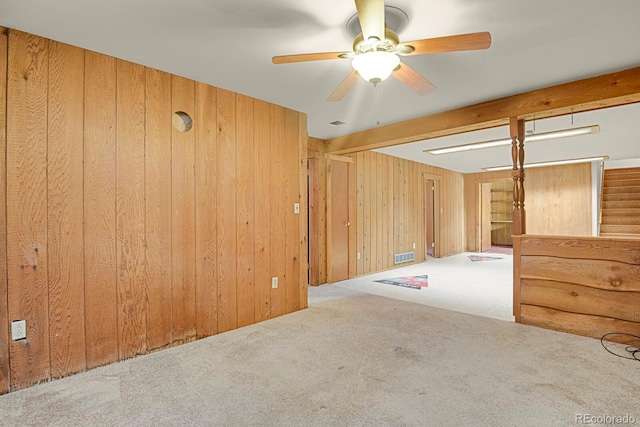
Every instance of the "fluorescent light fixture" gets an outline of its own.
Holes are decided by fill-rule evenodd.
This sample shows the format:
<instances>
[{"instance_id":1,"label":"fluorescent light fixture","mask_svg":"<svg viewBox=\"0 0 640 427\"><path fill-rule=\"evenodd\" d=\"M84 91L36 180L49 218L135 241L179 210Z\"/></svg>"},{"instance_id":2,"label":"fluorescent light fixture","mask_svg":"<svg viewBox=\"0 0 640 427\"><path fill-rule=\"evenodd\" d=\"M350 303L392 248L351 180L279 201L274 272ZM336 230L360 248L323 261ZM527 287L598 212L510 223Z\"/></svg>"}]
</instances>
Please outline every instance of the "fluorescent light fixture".
<instances>
[{"instance_id":1,"label":"fluorescent light fixture","mask_svg":"<svg viewBox=\"0 0 640 427\"><path fill-rule=\"evenodd\" d=\"M399 57L394 53L383 51L371 51L355 56L352 61L352 66L360 75L363 79L372 83L376 84L388 78L392 72L400 63Z\"/></svg>"},{"instance_id":2,"label":"fluorescent light fixture","mask_svg":"<svg viewBox=\"0 0 640 427\"><path fill-rule=\"evenodd\" d=\"M601 128L597 125L561 130L543 133L528 135L525 136L525 143L555 139L581 135L599 133ZM495 140L461 145L441 148L424 150L424 151L434 155L443 154L473 150L488 148L507 145L511 145L513 141L509 138Z\"/></svg>"},{"instance_id":3,"label":"fluorescent light fixture","mask_svg":"<svg viewBox=\"0 0 640 427\"><path fill-rule=\"evenodd\" d=\"M609 156L596 156L598 157L593 157L572 159L553 161L534 163L525 163L525 169L530 168L549 166L554 166L574 164L585 163L604 160L608 160ZM508 166L487 167L482 169L486 171L496 171L513 170L513 164Z\"/></svg>"}]
</instances>

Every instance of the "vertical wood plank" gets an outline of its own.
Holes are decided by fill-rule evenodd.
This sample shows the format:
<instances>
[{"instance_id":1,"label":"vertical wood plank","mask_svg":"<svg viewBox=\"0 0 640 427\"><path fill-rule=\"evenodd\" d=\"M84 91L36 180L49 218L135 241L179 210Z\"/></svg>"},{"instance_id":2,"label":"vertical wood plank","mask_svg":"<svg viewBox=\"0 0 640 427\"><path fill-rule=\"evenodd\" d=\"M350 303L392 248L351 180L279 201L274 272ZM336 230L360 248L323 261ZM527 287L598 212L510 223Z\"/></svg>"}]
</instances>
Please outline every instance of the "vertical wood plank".
<instances>
[{"instance_id":1,"label":"vertical wood plank","mask_svg":"<svg viewBox=\"0 0 640 427\"><path fill-rule=\"evenodd\" d=\"M383 170L382 174L383 180L382 196L383 200L382 215L383 220L382 229L383 257L383 261L382 265L383 269L387 269L391 267L391 252L392 250L390 242L390 232L392 228L393 212L391 208L393 202L392 197L391 176L390 169L392 169L391 157L386 155L383 159Z\"/></svg>"},{"instance_id":2,"label":"vertical wood plank","mask_svg":"<svg viewBox=\"0 0 640 427\"><path fill-rule=\"evenodd\" d=\"M318 189L318 213L318 237L317 235L319 256L318 255L319 271L319 285L327 282L327 227L327 168L328 163L323 153L317 160L317 178L316 182Z\"/></svg>"},{"instance_id":3,"label":"vertical wood plank","mask_svg":"<svg viewBox=\"0 0 640 427\"><path fill-rule=\"evenodd\" d=\"M359 275L365 274L364 265L364 182L365 178L364 173L364 152L360 152L356 154L356 181L357 185L356 194L356 204L357 208L356 217L356 249L357 253L356 274Z\"/></svg>"},{"instance_id":4,"label":"vertical wood plank","mask_svg":"<svg viewBox=\"0 0 640 427\"><path fill-rule=\"evenodd\" d=\"M124 61L117 60L117 178L116 199L117 231L118 305L119 359L126 359L146 352L146 296L145 289L148 278L145 266L145 166L144 152L145 136L145 71L144 67Z\"/></svg>"},{"instance_id":5,"label":"vertical wood plank","mask_svg":"<svg viewBox=\"0 0 640 427\"><path fill-rule=\"evenodd\" d=\"M271 178L271 151L269 133L269 104L259 100L254 100L254 163L256 167L255 176L255 236L255 317L256 321L262 321L271 318L271 268L270 255L272 251L270 238L271 232L271 196L269 190Z\"/></svg>"},{"instance_id":6,"label":"vertical wood plank","mask_svg":"<svg viewBox=\"0 0 640 427\"><path fill-rule=\"evenodd\" d=\"M368 168L370 172L369 182L370 194L370 224L369 228L370 232L369 236L370 244L370 271L377 271L378 255L378 219L379 213L377 209L378 194L377 159L380 154L374 152L370 152Z\"/></svg>"},{"instance_id":7,"label":"vertical wood plank","mask_svg":"<svg viewBox=\"0 0 640 427\"><path fill-rule=\"evenodd\" d=\"M236 188L237 183L236 168L236 120L235 93L218 88L217 95L217 119L218 129L217 142L218 154L217 158L218 184L217 204L218 208L217 223L218 249L218 329L220 333L237 328L237 248L236 231L237 227Z\"/></svg>"},{"instance_id":8,"label":"vertical wood plank","mask_svg":"<svg viewBox=\"0 0 640 427\"><path fill-rule=\"evenodd\" d=\"M195 133L193 129L182 132L172 126L172 164L171 175L172 209L171 223L172 233L172 297L173 339L174 343L189 342L196 337L195 292L195 189ZM172 112L183 112L193 119L195 110L195 83L191 80L176 76L172 76Z\"/></svg>"},{"instance_id":9,"label":"vertical wood plank","mask_svg":"<svg viewBox=\"0 0 640 427\"><path fill-rule=\"evenodd\" d=\"M15 390L50 378L50 361L48 304L47 225L46 167L47 151L47 110L48 64L47 41L39 37L12 30L9 34L7 97L7 212L8 316L10 320L25 319L27 326L27 340L10 342L10 370L11 388Z\"/></svg>"},{"instance_id":10,"label":"vertical wood plank","mask_svg":"<svg viewBox=\"0 0 640 427\"><path fill-rule=\"evenodd\" d=\"M86 370L85 339L85 326L83 222L83 142L84 50L49 40L48 152L47 171L48 243L49 333L51 368L51 377L56 378Z\"/></svg>"},{"instance_id":11,"label":"vertical wood plank","mask_svg":"<svg viewBox=\"0 0 640 427\"><path fill-rule=\"evenodd\" d=\"M371 180L371 160L372 152L363 152L363 174L364 178L363 187L363 246L364 244L362 256L364 258L363 273L366 274L371 272L371 259L373 255L371 249L372 242L371 235L371 216L373 212L371 199L372 195Z\"/></svg>"},{"instance_id":12,"label":"vertical wood plank","mask_svg":"<svg viewBox=\"0 0 640 427\"><path fill-rule=\"evenodd\" d=\"M387 263L388 267L393 267L394 263L393 253L394 255L394 229L395 219L397 215L394 208L395 199L394 186L394 167L395 159L389 155L387 159L388 177L388 187L387 202L389 215L388 218L388 235L387 258Z\"/></svg>"},{"instance_id":13,"label":"vertical wood plank","mask_svg":"<svg viewBox=\"0 0 640 427\"><path fill-rule=\"evenodd\" d=\"M237 148L236 159L237 181L236 195L237 205L237 297L238 327L244 326L255 323L255 242L254 197L255 179L254 174L255 168L253 152L254 147L253 124L254 119L252 98L237 94L236 101L236 132Z\"/></svg>"},{"instance_id":14,"label":"vertical wood plank","mask_svg":"<svg viewBox=\"0 0 640 427\"><path fill-rule=\"evenodd\" d=\"M271 263L272 277L278 277L279 282L278 287L271 289L271 317L276 317L285 313L286 268L285 255L286 246L285 235L286 214L285 199L282 197L285 193L285 151L283 138L284 134L284 111L282 107L270 104L270 143L272 150L270 158L272 169L270 186L271 202Z\"/></svg>"},{"instance_id":15,"label":"vertical wood plank","mask_svg":"<svg viewBox=\"0 0 640 427\"><path fill-rule=\"evenodd\" d=\"M195 201L196 215L196 330L198 338L213 335L218 332L217 319L217 291L217 212L217 166L216 162L217 148L217 88L200 83L196 83L196 115L194 119L194 129L196 133L196 197Z\"/></svg>"},{"instance_id":16,"label":"vertical wood plank","mask_svg":"<svg viewBox=\"0 0 640 427\"><path fill-rule=\"evenodd\" d=\"M173 342L172 299L172 194L168 189L172 188L171 171L172 160L171 87L171 75L166 73L146 68L146 93L145 182L146 203L145 208L146 258L149 271L149 279L146 289L147 308L146 327L147 349L152 350L165 347Z\"/></svg>"},{"instance_id":17,"label":"vertical wood plank","mask_svg":"<svg viewBox=\"0 0 640 427\"><path fill-rule=\"evenodd\" d=\"M85 318L87 367L92 368L113 362L118 359L116 234L116 67L116 60L111 57L87 51L85 55L84 150L84 212L85 232L84 239L85 277Z\"/></svg>"},{"instance_id":18,"label":"vertical wood plank","mask_svg":"<svg viewBox=\"0 0 640 427\"><path fill-rule=\"evenodd\" d=\"M383 224L385 221L383 214L383 185L384 187L383 178L383 165L384 155L378 153L375 158L376 164L375 166L376 170L375 174L376 180L376 191L375 195L376 205L376 221L375 225L376 243L376 271L379 271L383 269L383 264L385 248L383 238Z\"/></svg>"},{"instance_id":19,"label":"vertical wood plank","mask_svg":"<svg viewBox=\"0 0 640 427\"><path fill-rule=\"evenodd\" d=\"M298 183L299 187L300 210L299 231L300 258L301 262L299 286L300 286L300 301L299 308L308 308L308 285L309 281L308 276L309 253L308 238L308 204L307 155L308 136L307 125L307 115L298 112L298 135L297 142L299 153L298 167L299 175Z\"/></svg>"},{"instance_id":20,"label":"vertical wood plank","mask_svg":"<svg viewBox=\"0 0 640 427\"><path fill-rule=\"evenodd\" d=\"M300 251L301 246L299 239L300 228L299 223L301 219L300 213L294 212L294 204L298 202L299 212L301 205L299 180L301 176L299 170L301 166L300 161L299 144L299 120L298 113L288 109L284 109L284 133L283 137L285 152L284 164L285 168L285 222L285 279L286 284L285 293L285 313L290 313L300 309L300 297L301 279L300 270L301 266Z\"/></svg>"},{"instance_id":21,"label":"vertical wood plank","mask_svg":"<svg viewBox=\"0 0 640 427\"><path fill-rule=\"evenodd\" d=\"M348 172L349 180L348 184L349 204L349 220L350 224L349 229L349 240L348 244L349 250L349 278L354 278L357 274L357 256L356 252L358 251L357 244L357 199L356 194L357 184L356 163L348 163Z\"/></svg>"},{"instance_id":22,"label":"vertical wood plank","mask_svg":"<svg viewBox=\"0 0 640 427\"><path fill-rule=\"evenodd\" d=\"M0 395L7 393L9 389L9 328L7 290L7 246L6 235L7 231L6 216L6 146L7 82L8 31L6 28L0 27L0 326L0 361Z\"/></svg>"},{"instance_id":23,"label":"vertical wood plank","mask_svg":"<svg viewBox=\"0 0 640 427\"><path fill-rule=\"evenodd\" d=\"M319 157L308 157L308 176L309 184L308 205L309 237L309 284L313 286L321 285L319 272L320 266L320 261L321 250L319 240L319 218L321 214L319 207L319 196L320 186L318 182L318 177Z\"/></svg>"}]
</instances>

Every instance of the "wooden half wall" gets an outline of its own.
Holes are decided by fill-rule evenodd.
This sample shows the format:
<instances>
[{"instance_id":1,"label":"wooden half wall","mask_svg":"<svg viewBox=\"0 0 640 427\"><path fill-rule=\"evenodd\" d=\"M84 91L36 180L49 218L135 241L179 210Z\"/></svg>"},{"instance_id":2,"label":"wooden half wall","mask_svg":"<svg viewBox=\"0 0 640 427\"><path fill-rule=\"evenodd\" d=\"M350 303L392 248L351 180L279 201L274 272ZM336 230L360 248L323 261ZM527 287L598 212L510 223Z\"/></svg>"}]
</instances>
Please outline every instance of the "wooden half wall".
<instances>
[{"instance_id":1,"label":"wooden half wall","mask_svg":"<svg viewBox=\"0 0 640 427\"><path fill-rule=\"evenodd\" d=\"M527 233L545 235L591 236L592 209L591 204L592 191L591 182L591 164L578 164L574 165L556 166L526 169L525 189L526 193L525 208L527 215ZM471 251L479 251L479 198L480 184L485 182L512 181L511 171L466 174L464 175L465 187L465 200L466 250Z\"/></svg>"},{"instance_id":2,"label":"wooden half wall","mask_svg":"<svg viewBox=\"0 0 640 427\"><path fill-rule=\"evenodd\" d=\"M523 235L514 237L514 313L516 320L522 323L600 339L604 334L617 332L640 335L640 239L589 237L547 236ZM622 336L613 336L609 340L627 343Z\"/></svg>"},{"instance_id":3,"label":"wooden half wall","mask_svg":"<svg viewBox=\"0 0 640 427\"><path fill-rule=\"evenodd\" d=\"M14 30L3 30L0 39L0 324L0 394L296 311L307 306L307 183L306 170L307 142L306 115L170 74ZM185 111L193 120L193 129L183 133L172 126L172 113ZM12 341L9 335L11 320L26 319L27 340ZM271 277L279 277L279 288L271 289ZM301 203L300 214L294 214L294 203Z\"/></svg>"}]
</instances>

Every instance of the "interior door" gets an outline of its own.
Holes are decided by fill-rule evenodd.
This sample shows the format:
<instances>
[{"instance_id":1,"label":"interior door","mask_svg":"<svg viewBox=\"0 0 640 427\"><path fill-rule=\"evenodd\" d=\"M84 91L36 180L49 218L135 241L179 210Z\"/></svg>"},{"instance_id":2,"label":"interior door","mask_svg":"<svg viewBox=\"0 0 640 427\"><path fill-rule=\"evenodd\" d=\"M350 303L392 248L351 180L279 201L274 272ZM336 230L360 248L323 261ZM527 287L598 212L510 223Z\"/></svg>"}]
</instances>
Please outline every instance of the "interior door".
<instances>
[{"instance_id":1,"label":"interior door","mask_svg":"<svg viewBox=\"0 0 640 427\"><path fill-rule=\"evenodd\" d=\"M348 279L349 269L349 228L350 224L349 213L349 163L342 161L331 159L329 161L329 185L328 191L329 195L328 206L329 210L328 217L330 223L329 228L328 266L329 282L335 282Z\"/></svg>"},{"instance_id":2,"label":"interior door","mask_svg":"<svg viewBox=\"0 0 640 427\"><path fill-rule=\"evenodd\" d=\"M435 256L435 181L428 179L426 182L425 195L426 225L425 224L426 232L426 254L430 256Z\"/></svg>"},{"instance_id":3,"label":"interior door","mask_svg":"<svg viewBox=\"0 0 640 427\"><path fill-rule=\"evenodd\" d=\"M491 217L492 208L491 187L491 183L482 183L481 186L480 207L481 205L480 214L480 238L481 244L480 251L483 252L489 250L492 244L492 239L491 232L492 228Z\"/></svg>"}]
</instances>

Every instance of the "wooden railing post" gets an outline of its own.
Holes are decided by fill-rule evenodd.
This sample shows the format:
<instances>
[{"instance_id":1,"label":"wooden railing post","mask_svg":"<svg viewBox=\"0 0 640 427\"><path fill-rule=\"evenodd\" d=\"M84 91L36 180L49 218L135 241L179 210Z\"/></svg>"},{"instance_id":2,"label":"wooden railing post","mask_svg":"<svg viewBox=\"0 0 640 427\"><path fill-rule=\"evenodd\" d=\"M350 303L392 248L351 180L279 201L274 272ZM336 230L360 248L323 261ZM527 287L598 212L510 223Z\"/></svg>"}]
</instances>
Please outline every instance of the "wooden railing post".
<instances>
[{"instance_id":1,"label":"wooden railing post","mask_svg":"<svg viewBox=\"0 0 640 427\"><path fill-rule=\"evenodd\" d=\"M512 175L514 183L513 198L513 235L519 235L526 234L525 196L524 182L525 178L524 163L525 156L524 147L525 136L524 125L524 120L513 117L510 120L510 133L512 141L512 158L513 166Z\"/></svg>"}]
</instances>

